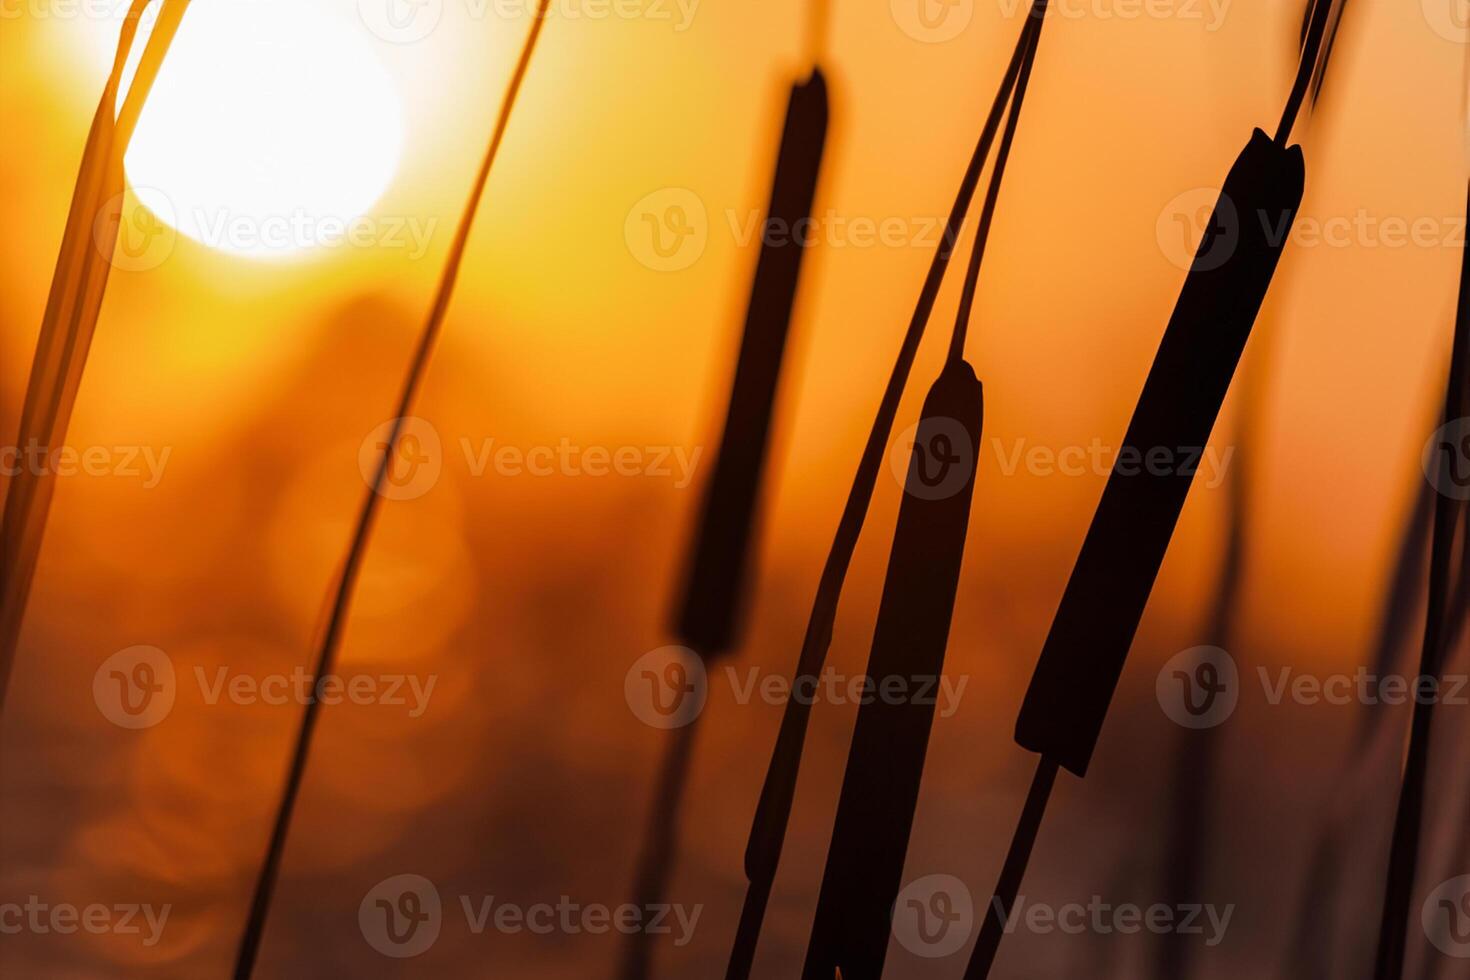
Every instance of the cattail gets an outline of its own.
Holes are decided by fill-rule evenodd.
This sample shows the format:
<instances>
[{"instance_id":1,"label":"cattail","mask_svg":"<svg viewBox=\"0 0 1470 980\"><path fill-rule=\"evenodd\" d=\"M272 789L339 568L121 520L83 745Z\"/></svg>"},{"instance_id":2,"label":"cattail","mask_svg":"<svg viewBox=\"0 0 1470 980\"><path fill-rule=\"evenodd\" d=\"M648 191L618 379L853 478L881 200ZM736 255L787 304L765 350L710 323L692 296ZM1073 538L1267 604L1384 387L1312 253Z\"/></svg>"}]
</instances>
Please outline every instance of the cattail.
<instances>
[{"instance_id":1,"label":"cattail","mask_svg":"<svg viewBox=\"0 0 1470 980\"><path fill-rule=\"evenodd\" d=\"M719 450L703 502L673 627L679 641L708 661L727 652L737 643L757 510L781 372L806 244L791 236L763 235ZM809 77L791 87L766 214L767 227L802 228L810 220L824 153L829 117L828 89L819 65L826 14L826 0L812 0L809 39L813 65ZM676 859L679 816L692 757L696 722L673 731L658 776L654 802L638 861L634 903L645 908L661 902ZM639 980L649 975L651 935L642 929L628 936L619 973L621 980Z\"/></svg>"},{"instance_id":2,"label":"cattail","mask_svg":"<svg viewBox=\"0 0 1470 980\"><path fill-rule=\"evenodd\" d=\"M675 628L681 641L707 658L723 653L733 645L748 561L757 499L766 458L774 406L805 246L798 238L766 235L763 239L755 274L718 457L705 497ZM811 216L828 126L828 91L821 69L814 66L809 78L792 86L767 211L767 225L789 228L802 228Z\"/></svg>"},{"instance_id":3,"label":"cattail","mask_svg":"<svg viewBox=\"0 0 1470 980\"><path fill-rule=\"evenodd\" d=\"M16 446L37 446L49 454L64 441L91 342L98 322L117 235L98 233L111 216L103 210L119 206L125 187L123 161L144 106L190 0L164 0L120 109L118 105L122 76L132 50L142 16L153 0L133 0L122 29L115 59L89 133L50 290L24 400ZM0 525L0 709L4 703L24 614L39 554L54 486L49 467L20 467L10 484Z\"/></svg>"},{"instance_id":4,"label":"cattail","mask_svg":"<svg viewBox=\"0 0 1470 980\"><path fill-rule=\"evenodd\" d=\"M1165 866L1165 899L1177 905L1197 901L1209 850L1200 843L1211 839L1211 800L1216 782L1221 735L1217 729L1178 730L1171 788L1172 803ZM1255 364L1243 370L1240 414L1236 424L1235 454L1227 489L1226 542L1217 585L1205 632L1206 642L1227 649L1231 644L1250 531L1249 490L1251 450L1265 368L1258 350ZM1192 946L1183 932L1173 931L1159 938L1154 975L1162 980L1188 975ZM1330 11L1310 90L1313 108L1320 97L1346 3L1323 4ZM1299 59L1310 35L1315 5L1306 5L1296 55Z\"/></svg>"},{"instance_id":5,"label":"cattail","mask_svg":"<svg viewBox=\"0 0 1470 980\"><path fill-rule=\"evenodd\" d=\"M1193 474L1133 475L1115 470L1108 482L1044 648L1018 721L1017 742L1080 775L1085 775L1118 677L1190 484ZM1206 442L1279 258L1282 243L1258 217L1293 219L1302 194L1303 171L1301 149L1274 142L1258 129L1225 181L1221 199L1234 203L1241 216L1234 253L1216 268L1210 254L1223 218L1217 208L1162 342L1126 436L1124 454L1146 454L1151 447L1202 445Z\"/></svg>"},{"instance_id":6,"label":"cattail","mask_svg":"<svg viewBox=\"0 0 1470 980\"><path fill-rule=\"evenodd\" d=\"M942 672L970 513L983 414L982 385L964 359L951 359L927 395L915 438L866 674L879 689L897 678L911 692L918 678L937 678ZM853 980L880 978L889 937L887 922L901 879L934 713L933 701L888 703L879 697L859 708L803 976L829 978L838 967Z\"/></svg>"},{"instance_id":7,"label":"cattail","mask_svg":"<svg viewBox=\"0 0 1470 980\"><path fill-rule=\"evenodd\" d=\"M797 684L813 683L821 672L832 635L838 601L876 483L899 404L953 250L953 245L969 208L1017 78L1026 50L1027 33L1023 31L996 95L946 223L943 240L932 261L880 404L818 585L794 679ZM753 822L744 861L749 884L727 970L727 980L743 980L750 976L765 912L774 883L793 802L810 709L807 699L790 699L787 704ZM1045 8L1045 0L1033 0L1030 17L1039 19Z\"/></svg>"},{"instance_id":8,"label":"cattail","mask_svg":"<svg viewBox=\"0 0 1470 980\"><path fill-rule=\"evenodd\" d=\"M362 502L347 551L333 586L328 613L322 628L313 669L314 691L333 673L357 578L361 569L391 462L396 454L404 419L409 416L442 328L464 258L470 231L547 15L550 0L539 0L526 40L498 110L492 136L463 211L427 319L406 374L392 428L379 457L374 477ZM302 784L320 708L320 696L313 696L306 701L266 852L256 880L233 974L236 980L247 980L252 975L261 945L299 791Z\"/></svg>"},{"instance_id":9,"label":"cattail","mask_svg":"<svg viewBox=\"0 0 1470 980\"><path fill-rule=\"evenodd\" d=\"M1004 922L1014 904L1059 768L1085 776L1135 633L1193 476L1114 469L1106 486L1035 671L1017 723L1016 741L1041 758L965 979L987 978L1004 934ZM1318 63L1331 3L1314 5L1297 75L1274 140L1257 129L1229 173L1134 412L1121 455L1144 457L1152 447L1205 445L1269 286L1303 194L1305 170L1300 147L1286 145ZM1219 241L1229 206L1238 217L1234 243ZM1222 260L1215 249L1229 250Z\"/></svg>"},{"instance_id":10,"label":"cattail","mask_svg":"<svg viewBox=\"0 0 1470 980\"><path fill-rule=\"evenodd\" d=\"M1044 21L1040 14L1023 28L1024 53L977 232L946 364L925 400L912 451L866 674L881 691L896 679L909 692L924 678L941 677L970 516L983 419L983 391L962 355L983 256ZM836 971L853 980L881 980L889 939L889 921L900 887L934 714L934 702L879 697L861 705L855 726L803 975L806 980L824 980Z\"/></svg>"}]
</instances>

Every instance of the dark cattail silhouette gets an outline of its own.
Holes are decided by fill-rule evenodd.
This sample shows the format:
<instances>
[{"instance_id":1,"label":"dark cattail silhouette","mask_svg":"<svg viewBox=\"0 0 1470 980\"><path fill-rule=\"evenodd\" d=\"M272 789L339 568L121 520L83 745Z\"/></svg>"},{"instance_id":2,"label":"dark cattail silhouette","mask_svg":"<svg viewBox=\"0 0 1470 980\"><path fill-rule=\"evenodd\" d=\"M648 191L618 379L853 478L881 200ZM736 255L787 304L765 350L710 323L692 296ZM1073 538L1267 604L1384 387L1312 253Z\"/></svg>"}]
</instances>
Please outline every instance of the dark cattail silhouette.
<instances>
[{"instance_id":1,"label":"dark cattail silhouette","mask_svg":"<svg viewBox=\"0 0 1470 980\"><path fill-rule=\"evenodd\" d=\"M762 481L783 358L806 244L796 236L764 235L756 269L720 447L699 520L675 631L681 641L707 658L727 651L735 641L759 490ZM811 215L827 133L829 111L826 81L819 67L814 67L808 79L792 86L767 212L768 226L795 229L804 227Z\"/></svg>"},{"instance_id":2,"label":"dark cattail silhouette","mask_svg":"<svg viewBox=\"0 0 1470 980\"><path fill-rule=\"evenodd\" d=\"M996 95L945 226L944 237L932 261L877 412L821 576L793 681L799 684L814 681L821 672L830 642L840 595L884 459L884 455L907 380L954 249L954 244L974 195L1025 55L1027 34L1023 31ZM743 865L749 882L726 975L728 980L749 978L780 859L793 802L810 709L808 699L788 700L753 822ZM1045 8L1045 0L1033 0L1031 18L1039 18Z\"/></svg>"},{"instance_id":3,"label":"dark cattail silhouette","mask_svg":"<svg viewBox=\"0 0 1470 980\"><path fill-rule=\"evenodd\" d=\"M1303 189L1303 166L1300 148L1280 145L1258 128L1225 181L1221 199L1234 207L1238 221L1217 206L1155 360L1126 435L1124 454L1145 458L1153 447L1201 446L1207 441L1273 273ZM1086 773L1117 680L1189 487L1193 474L1116 471L1111 475L1052 626L1018 721L1017 742L1081 776ZM1214 249L1229 248L1232 254L1217 264ZM1237 241L1228 243L1226 221L1234 226Z\"/></svg>"},{"instance_id":4,"label":"dark cattail silhouette","mask_svg":"<svg viewBox=\"0 0 1470 980\"><path fill-rule=\"evenodd\" d=\"M914 444L866 674L878 690L896 679L909 691L922 690L922 678L938 678L942 672L969 519L983 413L982 386L965 360L951 359L926 398ZM803 977L831 977L838 967L851 980L880 978L889 936L887 921L898 892L935 708L933 700L888 702L879 696L859 709ZM952 490L943 484L958 480Z\"/></svg>"},{"instance_id":5,"label":"dark cattail silhouette","mask_svg":"<svg viewBox=\"0 0 1470 980\"><path fill-rule=\"evenodd\" d=\"M404 419L409 415L424 378L453 295L475 217L547 15L550 0L539 0L524 45L498 110L492 135L461 217L428 316L407 371L390 433L380 454L373 479L362 502L346 554L333 583L328 613L322 628L313 670L314 690L333 673L354 590L365 556L391 463L397 451ZM235 980L247 980L253 974L264 932L320 710L320 697L308 698L293 747L285 782L262 864L256 879L233 973Z\"/></svg>"},{"instance_id":6,"label":"dark cattail silhouette","mask_svg":"<svg viewBox=\"0 0 1470 980\"><path fill-rule=\"evenodd\" d=\"M1212 839L1212 798L1216 784L1221 734L1215 727L1196 730L1181 728L1176 734L1176 748L1170 785L1171 807L1165 862L1165 899L1177 907L1199 900L1209 852L1205 844ZM1235 450L1227 492L1226 541L1217 586L1204 636L1209 644L1229 649L1235 637L1232 629L1243 581L1250 527L1249 490L1250 464L1265 368L1258 350L1255 365L1243 371L1240 414L1236 426ZM1320 0L1306 6L1296 58L1304 52L1316 14L1325 7L1327 20L1310 88L1313 109L1319 101L1346 3ZM1190 975L1189 962L1194 946L1182 931L1171 931L1158 940L1154 975L1161 980Z\"/></svg>"},{"instance_id":7,"label":"dark cattail silhouette","mask_svg":"<svg viewBox=\"0 0 1470 980\"><path fill-rule=\"evenodd\" d=\"M692 548L674 617L674 636L706 660L725 654L737 643L757 515L781 373L807 243L795 234L763 234L719 449L692 538ZM817 61L824 34L826 0L815 0L810 5L813 64L809 77L791 87L766 214L766 229L802 229L810 222L826 143L830 109L826 80ZM644 908L662 901L677 857L679 818L693 753L696 721L673 731L657 779L655 796L638 860L634 901ZM644 980L651 970L651 935L641 930L627 936L619 969L620 980Z\"/></svg>"},{"instance_id":8,"label":"dark cattail silhouette","mask_svg":"<svg viewBox=\"0 0 1470 980\"><path fill-rule=\"evenodd\" d=\"M1419 854L1437 688L1452 635L1456 630L1452 560L1458 536L1462 544L1466 502L1441 492L1435 501L1425 623L1418 675L1427 679L1431 690L1418 692L1414 702L1408 746L1390 848L1374 970L1375 980L1401 980L1405 966L1406 946ZM1447 424L1464 418L1470 407L1470 380L1466 373L1470 351L1470 252L1464 252L1455 329L1442 423ZM1438 466L1457 465L1462 446L1436 446ZM1467 186L1467 212L1470 212L1470 186Z\"/></svg>"},{"instance_id":9,"label":"dark cattail silhouette","mask_svg":"<svg viewBox=\"0 0 1470 980\"><path fill-rule=\"evenodd\" d=\"M1192 480L1192 474L1127 468L1111 473L1036 668L1016 725L1017 744L1042 756L965 978L979 980L989 976L1059 768L1085 776L1135 633ZM1300 148L1286 145L1318 64L1330 5L1320 2L1313 10L1299 68L1274 140L1257 128L1228 175L1131 420L1120 457L1147 459L1151 448L1205 446L1271 280L1304 192L1305 168Z\"/></svg>"},{"instance_id":10,"label":"dark cattail silhouette","mask_svg":"<svg viewBox=\"0 0 1470 980\"><path fill-rule=\"evenodd\" d=\"M983 423L983 390L962 354L985 248L1034 61L1043 19L1029 19L1022 32L1025 48L976 235L946 365L925 400L910 459L866 675L879 692L896 680L894 689L912 691L942 674L967 533ZM890 916L900 888L934 715L934 701L876 697L859 708L803 974L804 980L822 980L835 974L854 980L881 980L888 945Z\"/></svg>"},{"instance_id":11,"label":"dark cattail silhouette","mask_svg":"<svg viewBox=\"0 0 1470 980\"><path fill-rule=\"evenodd\" d=\"M17 445L53 450L63 443L100 313L112 262L125 187L123 161L141 114L190 1L164 0L122 104L118 106L122 78L144 13L153 0L133 0L124 22L114 63L92 122L77 179L24 398ZM11 479L0 524L0 709L4 704L20 632L55 486L49 467L24 466Z\"/></svg>"}]
</instances>

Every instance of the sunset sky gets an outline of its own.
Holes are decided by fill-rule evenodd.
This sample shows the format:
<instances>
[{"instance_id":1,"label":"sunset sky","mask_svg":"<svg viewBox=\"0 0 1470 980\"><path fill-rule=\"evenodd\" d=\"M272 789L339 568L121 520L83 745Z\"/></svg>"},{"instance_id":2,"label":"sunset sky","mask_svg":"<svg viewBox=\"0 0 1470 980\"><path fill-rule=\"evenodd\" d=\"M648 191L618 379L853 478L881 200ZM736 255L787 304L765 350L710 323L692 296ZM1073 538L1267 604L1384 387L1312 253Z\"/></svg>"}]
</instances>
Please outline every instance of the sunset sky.
<instances>
[{"instance_id":1,"label":"sunset sky","mask_svg":"<svg viewBox=\"0 0 1470 980\"><path fill-rule=\"evenodd\" d=\"M173 905L161 943L124 936L4 936L6 973L63 977L219 976L232 957L299 711L289 705L211 703L195 678L302 667L363 490L362 451L388 418L530 16L526 0L431 0L405 28L380 18L385 0L194 0L133 145L125 233L154 236L114 268L67 443L108 449L109 472L60 479L9 699L0 764L0 896ZM437 679L428 709L348 704L325 711L262 960L262 975L610 976L618 937L473 936L461 921L416 961L381 959L357 932L358 902L382 878L422 873L449 895L625 901L663 734L641 723L623 697L629 665L664 644L686 536L714 455L788 88L810 70L805 7L771 0L556 0L486 193L444 334L416 411L439 441L437 482L383 508L343 649L343 668ZM1246 665L1349 672L1366 660L1443 387L1465 229L1465 0L1351 0L1319 106L1295 130L1308 164L1304 207L1160 577L1089 779L1064 778L1029 883L1059 898L1146 887L1157 866L1170 745L1177 732L1152 695L1159 665L1199 642L1219 566L1230 461L1248 458L1253 525L1235 656ZM1206 208L1253 126L1273 132L1294 70L1302 5L1271 0L1053 0L986 258L967 353L986 389L984 442L947 671L969 679L957 711L936 721L908 869L957 875L979 894L992 884L1032 763L1010 740L1019 702L1178 291ZM893 357L1024 13L1020 0L958 0L933 29L910 1L832 4L820 61L831 86L832 124L783 386L746 643L712 671L674 893L705 908L691 943L659 948L664 976L710 977L722 972L744 886L740 856L781 711L737 702L734 679L792 672L820 569ZM79 160L122 22L113 0L0 0L0 187L0 431L14 433ZM1230 722L1210 888L1241 907L1227 942L1202 958L1200 977L1277 976L1303 872L1358 709L1268 705L1259 695ZM804 950L855 708L818 707L757 975L792 976ZM845 593L830 663L851 673L865 663L901 487L884 472ZM92 684L100 663L136 644L165 650L180 678L173 713L153 727L127 731L98 712ZM1095 954L1098 938L1020 938L998 977L1053 976ZM909 427L944 355L961 275L950 271L898 420ZM894 948L889 977L959 977L959 960L924 960ZM1260 426L1239 444L1233 424L1245 383L1258 392ZM1129 963L1146 939L1113 936L1112 963ZM1363 827L1365 855L1379 853L1384 827ZM662 254L677 230L691 251Z\"/></svg>"}]
</instances>

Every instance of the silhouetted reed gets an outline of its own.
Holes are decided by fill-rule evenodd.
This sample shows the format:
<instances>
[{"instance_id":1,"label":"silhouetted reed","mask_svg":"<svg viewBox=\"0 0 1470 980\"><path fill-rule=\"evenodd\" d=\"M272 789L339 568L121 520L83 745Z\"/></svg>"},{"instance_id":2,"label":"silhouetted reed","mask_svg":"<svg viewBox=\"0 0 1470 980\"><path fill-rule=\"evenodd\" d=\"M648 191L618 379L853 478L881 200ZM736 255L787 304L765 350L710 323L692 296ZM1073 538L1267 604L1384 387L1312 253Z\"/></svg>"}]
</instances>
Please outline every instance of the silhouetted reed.
<instances>
[{"instance_id":1,"label":"silhouetted reed","mask_svg":"<svg viewBox=\"0 0 1470 980\"><path fill-rule=\"evenodd\" d=\"M1176 906L1197 901L1206 869L1212 821L1211 802L1216 784L1221 735L1217 728L1181 729L1176 734L1176 751L1170 783L1171 813L1165 864L1164 899ZM1259 400L1266 366L1263 352L1258 350L1255 364L1244 369L1231 474L1227 486L1226 540L1223 558L1205 636L1208 644L1229 649L1236 637L1232 630L1241 588L1250 530L1249 489L1251 452L1260 412ZM1346 3L1318 0L1305 6L1297 58L1304 53L1316 17L1326 16L1320 55L1316 60L1310 91L1313 109L1320 98ZM1190 944L1187 936L1177 930L1160 937L1154 973L1161 980L1189 975Z\"/></svg>"},{"instance_id":2,"label":"silhouetted reed","mask_svg":"<svg viewBox=\"0 0 1470 980\"><path fill-rule=\"evenodd\" d=\"M799 684L813 682L823 669L844 581L862 528L906 383L958 236L1013 91L1027 48L1028 32L1023 30L998 90L945 225L944 237L934 256L882 398L821 575L793 681ZM727 980L749 978L779 861L793 803L810 708L805 699L791 699L787 704L754 819L744 862L749 884L727 970ZM1028 25L1037 21L1044 11L1045 0L1035 0Z\"/></svg>"},{"instance_id":3,"label":"silhouetted reed","mask_svg":"<svg viewBox=\"0 0 1470 980\"><path fill-rule=\"evenodd\" d=\"M1041 757L965 978L981 980L990 974L1060 767L1085 777L1130 647L1192 481L1192 473L1151 473L1113 469L1059 607L1018 718L1015 741ZM1300 147L1286 146L1310 84L1321 69L1320 55L1331 6L1321 1L1312 8L1296 76L1274 139L1257 129L1229 173L1178 300L1125 436L1125 453L1143 458L1154 447L1205 446L1267 291L1303 195L1305 170ZM1221 234L1234 229L1234 241Z\"/></svg>"},{"instance_id":4,"label":"silhouetted reed","mask_svg":"<svg viewBox=\"0 0 1470 980\"><path fill-rule=\"evenodd\" d=\"M941 677L958 585L981 446L984 390L963 353L983 258L1044 23L1044 2L1022 28L1024 50L975 238L945 367L927 395L915 435L866 674L880 689L897 677L910 692L922 678ZM933 701L876 698L859 707L803 975L806 980L824 980L835 973L853 980L881 980L889 939L889 922L900 888L935 710Z\"/></svg>"},{"instance_id":5,"label":"silhouetted reed","mask_svg":"<svg viewBox=\"0 0 1470 980\"><path fill-rule=\"evenodd\" d=\"M333 673L354 590L363 563L386 480L406 416L410 414L443 325L465 255L470 232L544 23L550 0L539 0L529 31L498 110L491 138L463 211L429 313L406 373L389 436L382 448L371 483L362 502L346 554L334 582L313 668L314 691ZM266 851L254 887L234 970L236 980L250 978L257 960L320 709L319 693L306 701Z\"/></svg>"},{"instance_id":6,"label":"silhouetted reed","mask_svg":"<svg viewBox=\"0 0 1470 980\"><path fill-rule=\"evenodd\" d=\"M705 492L674 619L674 636L708 661L728 652L738 641L761 490L784 355L807 244L794 237L763 234L714 470ZM766 228L802 228L810 220L824 154L829 117L828 89L820 67L828 0L809 2L810 76L791 87L765 216ZM662 902L677 856L679 820L698 721L693 721L671 732L638 860L634 901L642 909ZM618 976L623 980L642 980L650 974L652 937L644 930L628 935Z\"/></svg>"},{"instance_id":7,"label":"silhouetted reed","mask_svg":"<svg viewBox=\"0 0 1470 980\"><path fill-rule=\"evenodd\" d=\"M1374 970L1375 980L1401 980L1405 966L1407 935L1417 871L1438 684L1452 636L1463 621L1452 617L1465 611L1454 601L1456 571L1452 564L1457 543L1464 547L1465 502L1442 492L1435 499L1425 623L1417 675L1428 682L1429 691L1416 690L1409 739L1391 844ZM1462 251L1462 267L1459 298L1442 421L1446 425L1464 418L1470 408L1470 312L1470 252ZM1458 454L1461 446L1435 446L1437 467L1446 466L1445 452ZM1467 213L1470 213L1470 184L1467 184Z\"/></svg>"},{"instance_id":8,"label":"silhouetted reed","mask_svg":"<svg viewBox=\"0 0 1470 980\"><path fill-rule=\"evenodd\" d=\"M727 652L736 641L760 487L762 482L782 365L806 244L796 236L762 235L719 451L705 495L675 621L675 636L702 656L708 658ZM824 152L829 116L828 88L819 64L814 63L809 77L791 87L766 214L767 228L803 228L810 219Z\"/></svg>"},{"instance_id":9,"label":"silhouetted reed","mask_svg":"<svg viewBox=\"0 0 1470 980\"><path fill-rule=\"evenodd\" d=\"M125 189L124 158L149 95L187 9L190 0L164 0L127 92L118 106L122 80L144 13L154 0L133 0L124 20L114 61L92 122L78 174L25 393L16 446L55 451L64 441L99 316L111 267ZM22 466L11 479L0 524L0 710L4 705L21 629L55 487L51 467Z\"/></svg>"},{"instance_id":10,"label":"silhouetted reed","mask_svg":"<svg viewBox=\"0 0 1470 980\"><path fill-rule=\"evenodd\" d=\"M1367 805L1377 796L1364 782L1378 771L1371 764L1384 756L1392 712L1366 709L1359 713L1346 759L1333 783L1320 837L1315 844L1299 899L1287 962L1292 976L1304 980L1328 980L1332 975L1323 952L1333 948L1337 924L1337 904L1322 898L1341 894L1344 874L1350 863L1347 841L1349 829L1359 822ZM1382 677L1407 671L1401 665L1423 599L1435 490L1416 468L1414 500L1397 548L1369 668L1373 676Z\"/></svg>"}]
</instances>

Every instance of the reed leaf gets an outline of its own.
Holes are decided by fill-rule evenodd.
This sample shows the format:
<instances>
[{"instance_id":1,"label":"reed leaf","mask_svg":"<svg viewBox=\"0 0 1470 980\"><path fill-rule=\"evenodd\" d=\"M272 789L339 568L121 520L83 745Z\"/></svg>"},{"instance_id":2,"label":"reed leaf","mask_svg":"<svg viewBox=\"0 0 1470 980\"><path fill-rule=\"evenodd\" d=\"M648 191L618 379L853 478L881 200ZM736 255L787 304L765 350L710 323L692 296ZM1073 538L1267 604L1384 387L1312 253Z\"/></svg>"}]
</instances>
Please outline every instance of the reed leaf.
<instances>
[{"instance_id":1,"label":"reed leaf","mask_svg":"<svg viewBox=\"0 0 1470 980\"><path fill-rule=\"evenodd\" d=\"M374 477L360 506L346 553L335 578L313 665L313 691L333 673L354 590L364 560L390 465L396 451L404 420L410 414L430 362L457 283L472 227L546 18L550 0L539 0L523 47L497 111L493 131L458 224L432 304L408 368L396 408L393 425L377 461ZM320 695L307 699L293 747L285 782L262 863L255 883L233 973L236 980L247 980L254 972L298 797L303 780L321 705Z\"/></svg>"},{"instance_id":2,"label":"reed leaf","mask_svg":"<svg viewBox=\"0 0 1470 980\"><path fill-rule=\"evenodd\" d=\"M1418 866L1436 697L1415 697L1405 763L1391 842L1374 968L1374 980L1401 980L1405 967L1408 927ZM1442 493L1436 499L1431 545L1426 618L1420 655L1418 677L1429 678L1436 692L1451 635L1460 626L1450 618L1458 611L1452 597L1454 589L1452 562L1457 540L1463 544L1466 503ZM1462 250L1462 270L1451 360L1442 419L1444 425L1464 417L1470 408L1470 375L1466 375L1470 354L1470 252ZM1470 184L1467 184L1467 211L1470 211Z\"/></svg>"},{"instance_id":3,"label":"reed leaf","mask_svg":"<svg viewBox=\"0 0 1470 980\"><path fill-rule=\"evenodd\" d=\"M1343 873L1348 864L1347 840L1349 829L1359 822L1367 805L1378 795L1370 789L1365 793L1364 778L1378 771L1373 764L1382 757L1393 714L1381 710L1360 711L1347 758L1336 777L1320 837L1315 844L1301 892L1287 960L1292 976L1305 980L1326 980L1333 975L1323 953L1333 948L1337 925L1337 905L1322 898L1341 894ZM1433 486L1416 469L1414 501L1396 553L1369 669L1378 678L1407 671L1400 666L1423 598L1435 493Z\"/></svg>"},{"instance_id":4,"label":"reed leaf","mask_svg":"<svg viewBox=\"0 0 1470 980\"><path fill-rule=\"evenodd\" d=\"M122 75L134 45L142 16L153 0L133 0L123 25L116 56L89 131L25 393L16 446L35 447L48 455L63 444L91 344L98 323L117 237L100 233L110 216L105 210L120 205L126 184L122 164L144 106L190 1L164 0L120 108L118 104ZM19 638L55 486L50 467L21 467L9 483L0 529L0 711L5 702Z\"/></svg>"}]
</instances>

